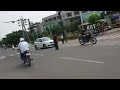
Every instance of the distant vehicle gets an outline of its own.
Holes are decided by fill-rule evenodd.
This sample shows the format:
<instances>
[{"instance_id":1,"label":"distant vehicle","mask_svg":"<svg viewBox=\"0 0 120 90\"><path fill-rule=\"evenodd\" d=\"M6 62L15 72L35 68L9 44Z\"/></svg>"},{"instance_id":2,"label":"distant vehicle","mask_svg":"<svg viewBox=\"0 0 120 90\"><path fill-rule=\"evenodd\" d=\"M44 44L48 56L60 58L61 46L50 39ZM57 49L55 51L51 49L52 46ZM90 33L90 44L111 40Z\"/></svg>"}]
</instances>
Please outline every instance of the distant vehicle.
<instances>
[{"instance_id":1,"label":"distant vehicle","mask_svg":"<svg viewBox=\"0 0 120 90\"><path fill-rule=\"evenodd\" d=\"M34 41L34 46L36 50L40 48L44 48L45 49L49 47L54 47L55 45L53 40L48 37L44 37L36 39L35 43Z\"/></svg>"}]
</instances>

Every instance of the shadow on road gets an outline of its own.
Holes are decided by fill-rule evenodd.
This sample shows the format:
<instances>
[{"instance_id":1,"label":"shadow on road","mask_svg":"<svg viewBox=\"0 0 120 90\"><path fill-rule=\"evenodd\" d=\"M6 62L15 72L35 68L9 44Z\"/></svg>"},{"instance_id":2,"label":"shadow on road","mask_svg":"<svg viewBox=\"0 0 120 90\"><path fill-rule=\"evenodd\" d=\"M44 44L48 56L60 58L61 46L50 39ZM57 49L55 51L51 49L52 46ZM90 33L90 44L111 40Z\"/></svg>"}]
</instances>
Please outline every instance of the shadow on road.
<instances>
[{"instance_id":1,"label":"shadow on road","mask_svg":"<svg viewBox=\"0 0 120 90\"><path fill-rule=\"evenodd\" d=\"M30 67L24 64L18 64L13 68L21 70L20 69L24 70L22 69L27 69L31 67L30 65Z\"/></svg>"},{"instance_id":2,"label":"shadow on road","mask_svg":"<svg viewBox=\"0 0 120 90\"><path fill-rule=\"evenodd\" d=\"M93 46L97 44L95 44L87 43L83 45L78 45L81 47Z\"/></svg>"}]
</instances>

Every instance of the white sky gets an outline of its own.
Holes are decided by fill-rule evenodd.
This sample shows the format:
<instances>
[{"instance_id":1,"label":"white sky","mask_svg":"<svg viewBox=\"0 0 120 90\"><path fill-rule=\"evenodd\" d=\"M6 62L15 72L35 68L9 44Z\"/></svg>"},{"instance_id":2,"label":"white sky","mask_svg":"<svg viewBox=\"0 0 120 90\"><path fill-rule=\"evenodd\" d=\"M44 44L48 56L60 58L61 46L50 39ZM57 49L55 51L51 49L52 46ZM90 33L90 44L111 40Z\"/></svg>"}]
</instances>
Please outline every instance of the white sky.
<instances>
[{"instance_id":1,"label":"white sky","mask_svg":"<svg viewBox=\"0 0 120 90\"><path fill-rule=\"evenodd\" d=\"M15 21L19 19L20 19L21 16L24 18L28 19L29 17L30 21L37 22L43 21L42 20L42 18L56 13L56 11L0 11L0 40L2 38L7 34L12 32L13 31L19 30L22 28L20 27L19 27L17 22L15 23L5 23L3 22Z\"/></svg>"}]
</instances>

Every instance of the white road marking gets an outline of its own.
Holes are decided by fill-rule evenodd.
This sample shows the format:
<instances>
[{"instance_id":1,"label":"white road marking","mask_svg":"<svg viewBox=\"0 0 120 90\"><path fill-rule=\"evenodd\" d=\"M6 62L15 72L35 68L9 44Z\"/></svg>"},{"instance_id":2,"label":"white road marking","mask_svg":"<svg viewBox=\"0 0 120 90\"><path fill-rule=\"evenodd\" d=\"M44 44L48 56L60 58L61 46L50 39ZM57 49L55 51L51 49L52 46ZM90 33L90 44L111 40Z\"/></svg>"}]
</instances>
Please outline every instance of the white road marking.
<instances>
[{"instance_id":1,"label":"white road marking","mask_svg":"<svg viewBox=\"0 0 120 90\"><path fill-rule=\"evenodd\" d=\"M116 45L114 44L108 44L111 45Z\"/></svg>"},{"instance_id":2,"label":"white road marking","mask_svg":"<svg viewBox=\"0 0 120 90\"><path fill-rule=\"evenodd\" d=\"M99 61L95 61L82 59L78 59L65 57L61 57L59 58L66 59L72 60L83 61L88 62L97 63L104 64L104 62Z\"/></svg>"},{"instance_id":3,"label":"white road marking","mask_svg":"<svg viewBox=\"0 0 120 90\"><path fill-rule=\"evenodd\" d=\"M1 56L3 57L0 57L2 59L6 58L6 56Z\"/></svg>"},{"instance_id":4,"label":"white road marking","mask_svg":"<svg viewBox=\"0 0 120 90\"><path fill-rule=\"evenodd\" d=\"M31 54L33 55L44 56L41 54Z\"/></svg>"},{"instance_id":5,"label":"white road marking","mask_svg":"<svg viewBox=\"0 0 120 90\"><path fill-rule=\"evenodd\" d=\"M11 56L15 56L12 54L8 55Z\"/></svg>"},{"instance_id":6,"label":"white road marking","mask_svg":"<svg viewBox=\"0 0 120 90\"><path fill-rule=\"evenodd\" d=\"M19 54L21 53L17 53L15 54Z\"/></svg>"},{"instance_id":7,"label":"white road marking","mask_svg":"<svg viewBox=\"0 0 120 90\"><path fill-rule=\"evenodd\" d=\"M39 56L44 56L41 54L39 54Z\"/></svg>"}]
</instances>

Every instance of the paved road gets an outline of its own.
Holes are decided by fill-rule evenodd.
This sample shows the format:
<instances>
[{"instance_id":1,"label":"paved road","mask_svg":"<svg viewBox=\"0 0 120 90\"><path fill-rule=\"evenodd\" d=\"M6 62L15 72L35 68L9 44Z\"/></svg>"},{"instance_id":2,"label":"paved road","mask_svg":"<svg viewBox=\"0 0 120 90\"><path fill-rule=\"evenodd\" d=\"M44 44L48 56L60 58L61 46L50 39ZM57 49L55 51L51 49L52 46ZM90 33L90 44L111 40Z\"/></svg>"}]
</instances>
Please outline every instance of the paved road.
<instances>
[{"instance_id":1,"label":"paved road","mask_svg":"<svg viewBox=\"0 0 120 90\"><path fill-rule=\"evenodd\" d=\"M17 78L38 79L63 79L94 79L98 78L99 79L104 78L102 79L113 78L120 78L120 55L119 57L120 51L120 37L113 38L114 34L112 34L113 36L107 35L108 39L105 39L103 36L102 39L98 39L98 43L95 45L87 44L84 46L80 46L77 40L71 41L70 41L66 44L60 44L60 50L57 51L53 48L37 50L37 51L33 48L31 48L32 56L34 59L34 60L31 67L28 67L22 64L22 62L19 58L19 55L17 51L15 49L14 51L10 49L8 50L0 49L0 78L4 78L7 79L11 78L13 79ZM117 32L116 35L118 35Z\"/></svg>"}]
</instances>

